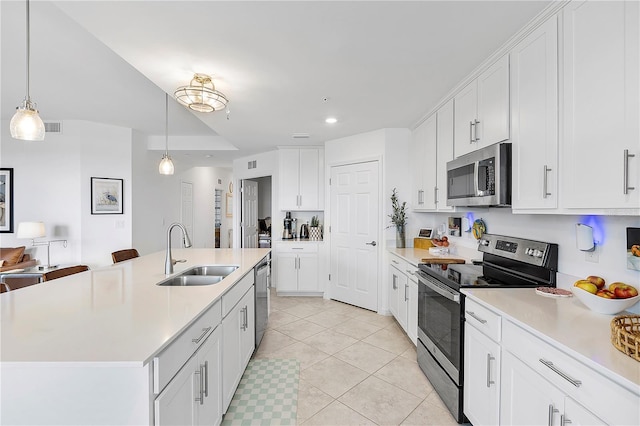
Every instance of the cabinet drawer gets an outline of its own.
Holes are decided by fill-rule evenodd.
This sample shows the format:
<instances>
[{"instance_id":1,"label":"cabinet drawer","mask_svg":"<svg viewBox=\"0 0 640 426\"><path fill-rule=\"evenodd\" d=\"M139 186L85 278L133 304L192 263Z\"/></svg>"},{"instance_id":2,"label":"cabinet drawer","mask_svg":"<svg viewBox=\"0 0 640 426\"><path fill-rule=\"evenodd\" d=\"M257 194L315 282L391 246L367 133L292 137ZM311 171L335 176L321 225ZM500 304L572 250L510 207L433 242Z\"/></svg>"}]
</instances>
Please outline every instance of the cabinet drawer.
<instances>
[{"instance_id":1,"label":"cabinet drawer","mask_svg":"<svg viewBox=\"0 0 640 426\"><path fill-rule=\"evenodd\" d=\"M501 317L497 314L469 298L465 298L465 320L467 324L471 325L496 342L500 342L501 338Z\"/></svg>"},{"instance_id":2,"label":"cabinet drawer","mask_svg":"<svg viewBox=\"0 0 640 426\"><path fill-rule=\"evenodd\" d=\"M612 381L606 377L606 370L601 373L583 364L566 353L510 322L505 320L503 332L503 348L512 353L526 364L579 403L586 407L608 424L640 424L640 395L634 393ZM610 342L605 342L601 344L610 344Z\"/></svg>"},{"instance_id":3,"label":"cabinet drawer","mask_svg":"<svg viewBox=\"0 0 640 426\"><path fill-rule=\"evenodd\" d=\"M222 318L226 317L231 311L235 305L239 302L244 295L254 283L254 272L255 271L251 270L242 278L226 293L222 297Z\"/></svg>"},{"instance_id":4,"label":"cabinet drawer","mask_svg":"<svg viewBox=\"0 0 640 426\"><path fill-rule=\"evenodd\" d=\"M312 242L291 242L289 243L284 243L278 244L276 248L277 252L286 253L318 253L318 243Z\"/></svg>"},{"instance_id":5,"label":"cabinet drawer","mask_svg":"<svg viewBox=\"0 0 640 426\"><path fill-rule=\"evenodd\" d=\"M390 253L389 255L389 259L390 265L394 266L396 268L401 272L404 274L407 274L407 270L411 268L415 272L416 268L409 264L407 261L400 257L394 254Z\"/></svg>"},{"instance_id":6,"label":"cabinet drawer","mask_svg":"<svg viewBox=\"0 0 640 426\"><path fill-rule=\"evenodd\" d=\"M221 303L219 300L192 324L153 360L153 367L154 381L153 386L155 394L159 394L181 368L205 340L208 335L221 323Z\"/></svg>"}]
</instances>

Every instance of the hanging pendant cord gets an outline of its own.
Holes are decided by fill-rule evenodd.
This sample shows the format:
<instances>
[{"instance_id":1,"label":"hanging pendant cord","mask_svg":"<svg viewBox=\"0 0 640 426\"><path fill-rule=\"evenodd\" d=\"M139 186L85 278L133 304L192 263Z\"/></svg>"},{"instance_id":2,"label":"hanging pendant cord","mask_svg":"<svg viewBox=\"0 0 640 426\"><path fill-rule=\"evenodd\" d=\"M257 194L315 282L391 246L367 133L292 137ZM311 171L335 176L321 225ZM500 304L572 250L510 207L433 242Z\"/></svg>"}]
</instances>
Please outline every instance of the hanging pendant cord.
<instances>
[{"instance_id":1,"label":"hanging pendant cord","mask_svg":"<svg viewBox=\"0 0 640 426\"><path fill-rule=\"evenodd\" d=\"M168 94L165 93L165 139L166 145L165 143L166 150L165 148L165 153L168 157Z\"/></svg>"},{"instance_id":2,"label":"hanging pendant cord","mask_svg":"<svg viewBox=\"0 0 640 426\"><path fill-rule=\"evenodd\" d=\"M26 61L27 77L26 75L27 100L30 101L30 77L29 79L30 73L30 2L31 1L27 0L26 5L26 48L27 56Z\"/></svg>"}]
</instances>

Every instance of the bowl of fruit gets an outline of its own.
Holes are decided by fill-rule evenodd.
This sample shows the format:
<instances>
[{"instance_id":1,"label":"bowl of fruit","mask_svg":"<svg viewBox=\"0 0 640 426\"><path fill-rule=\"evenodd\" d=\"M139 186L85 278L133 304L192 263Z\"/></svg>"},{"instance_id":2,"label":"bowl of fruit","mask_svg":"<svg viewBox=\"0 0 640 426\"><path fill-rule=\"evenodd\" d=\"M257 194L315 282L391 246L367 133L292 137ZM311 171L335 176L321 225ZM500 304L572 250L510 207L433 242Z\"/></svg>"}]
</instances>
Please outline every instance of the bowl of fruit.
<instances>
[{"instance_id":1,"label":"bowl of fruit","mask_svg":"<svg viewBox=\"0 0 640 426\"><path fill-rule=\"evenodd\" d=\"M611 315L616 314L629 308L640 301L640 297L636 288L630 285L620 282L614 282L607 287L603 278L596 276L590 276L585 279L576 281L572 289L574 295L585 305L594 312Z\"/></svg>"}]
</instances>

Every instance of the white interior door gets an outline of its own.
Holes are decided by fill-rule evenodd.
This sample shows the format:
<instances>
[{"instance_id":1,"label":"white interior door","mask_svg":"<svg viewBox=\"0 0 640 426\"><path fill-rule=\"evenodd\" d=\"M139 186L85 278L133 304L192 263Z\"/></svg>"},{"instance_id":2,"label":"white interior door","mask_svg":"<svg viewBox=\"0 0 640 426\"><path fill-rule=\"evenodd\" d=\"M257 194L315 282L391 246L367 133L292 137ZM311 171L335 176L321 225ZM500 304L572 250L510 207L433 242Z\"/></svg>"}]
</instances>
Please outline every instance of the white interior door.
<instances>
[{"instance_id":1,"label":"white interior door","mask_svg":"<svg viewBox=\"0 0 640 426\"><path fill-rule=\"evenodd\" d=\"M241 216L242 248L258 248L258 184L256 181L246 180L241 180Z\"/></svg>"},{"instance_id":2,"label":"white interior door","mask_svg":"<svg viewBox=\"0 0 640 426\"><path fill-rule=\"evenodd\" d=\"M330 198L331 202L331 240L330 247L331 267L331 278L330 282L331 298L368 309L378 311L378 287L379 229L379 187L378 162L375 161L332 167L331 172Z\"/></svg>"},{"instance_id":3,"label":"white interior door","mask_svg":"<svg viewBox=\"0 0 640 426\"><path fill-rule=\"evenodd\" d=\"M190 182L186 182L182 181L181 184L181 223L184 225L191 240L193 244L194 243L193 220L193 184Z\"/></svg>"}]
</instances>

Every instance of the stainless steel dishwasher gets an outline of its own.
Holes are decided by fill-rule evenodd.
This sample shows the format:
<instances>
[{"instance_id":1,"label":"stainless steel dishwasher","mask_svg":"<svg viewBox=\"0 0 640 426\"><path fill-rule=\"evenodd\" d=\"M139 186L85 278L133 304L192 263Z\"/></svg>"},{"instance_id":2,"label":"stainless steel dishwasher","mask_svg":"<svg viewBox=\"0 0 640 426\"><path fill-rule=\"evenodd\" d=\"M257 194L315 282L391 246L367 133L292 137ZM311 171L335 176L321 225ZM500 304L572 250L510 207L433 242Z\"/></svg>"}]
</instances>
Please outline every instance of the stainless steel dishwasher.
<instances>
[{"instance_id":1,"label":"stainless steel dishwasher","mask_svg":"<svg viewBox=\"0 0 640 426\"><path fill-rule=\"evenodd\" d=\"M271 257L269 253L265 258L261 260L255 268L255 346L257 350L266 330L268 320L269 308L270 267Z\"/></svg>"}]
</instances>

